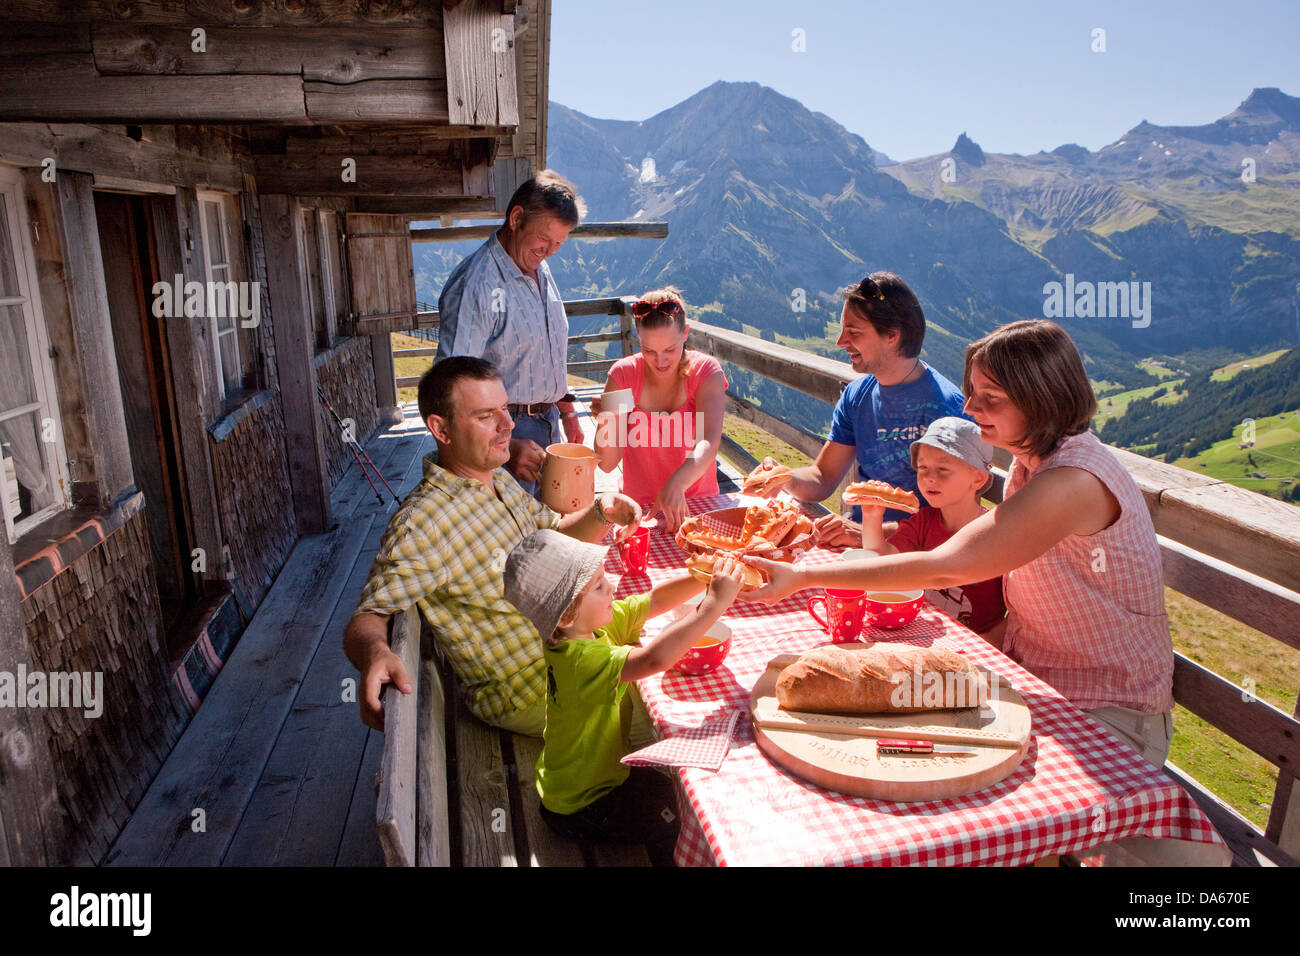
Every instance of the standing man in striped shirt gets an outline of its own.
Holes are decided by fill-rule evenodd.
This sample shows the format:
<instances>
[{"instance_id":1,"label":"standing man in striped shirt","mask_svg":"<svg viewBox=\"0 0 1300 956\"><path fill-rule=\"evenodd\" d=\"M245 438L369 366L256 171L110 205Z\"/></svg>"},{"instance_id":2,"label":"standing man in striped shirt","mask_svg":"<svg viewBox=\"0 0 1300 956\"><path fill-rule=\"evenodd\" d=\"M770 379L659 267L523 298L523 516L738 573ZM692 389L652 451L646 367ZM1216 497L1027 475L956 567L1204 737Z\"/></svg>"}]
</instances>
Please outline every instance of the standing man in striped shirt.
<instances>
[{"instance_id":1,"label":"standing man in striped shirt","mask_svg":"<svg viewBox=\"0 0 1300 956\"><path fill-rule=\"evenodd\" d=\"M556 441L583 442L582 434L567 386L566 363L568 324L562 299L545 260L557 251L586 210L572 183L550 170L543 170L518 187L508 203L505 224L478 249L453 270L439 299L440 327L436 362L457 355L484 357L498 367L509 398L509 410L514 422L507 470L535 497L545 446Z\"/></svg>"}]
</instances>

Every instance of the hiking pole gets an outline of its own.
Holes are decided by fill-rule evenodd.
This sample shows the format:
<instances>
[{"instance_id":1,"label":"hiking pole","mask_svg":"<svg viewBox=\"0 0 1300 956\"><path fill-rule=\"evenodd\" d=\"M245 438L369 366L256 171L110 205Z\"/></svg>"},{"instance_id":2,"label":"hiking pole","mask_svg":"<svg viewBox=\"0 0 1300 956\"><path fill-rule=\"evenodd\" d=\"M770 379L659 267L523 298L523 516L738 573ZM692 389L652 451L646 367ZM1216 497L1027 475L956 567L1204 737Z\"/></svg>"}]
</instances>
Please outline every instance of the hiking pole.
<instances>
[{"instance_id":1,"label":"hiking pole","mask_svg":"<svg viewBox=\"0 0 1300 956\"><path fill-rule=\"evenodd\" d=\"M401 501L367 453L359 445L354 436L352 441L348 439L349 428L329 402L319 383L317 389L318 396L323 405L330 413L342 431L344 443L350 447L354 458L374 491L381 506L383 505L383 499L367 471L362 459L367 463L395 501L400 505Z\"/></svg>"}]
</instances>

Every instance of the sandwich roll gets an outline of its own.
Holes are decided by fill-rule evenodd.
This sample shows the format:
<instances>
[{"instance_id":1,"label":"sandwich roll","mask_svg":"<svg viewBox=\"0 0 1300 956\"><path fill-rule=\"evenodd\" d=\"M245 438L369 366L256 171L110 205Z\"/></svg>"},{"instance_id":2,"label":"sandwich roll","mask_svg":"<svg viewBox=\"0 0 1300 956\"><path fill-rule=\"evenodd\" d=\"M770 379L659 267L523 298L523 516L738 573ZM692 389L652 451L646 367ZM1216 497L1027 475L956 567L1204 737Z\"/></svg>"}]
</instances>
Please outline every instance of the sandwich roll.
<instances>
[{"instance_id":1,"label":"sandwich roll","mask_svg":"<svg viewBox=\"0 0 1300 956\"><path fill-rule=\"evenodd\" d=\"M704 553L689 556L686 563L686 568L691 575L707 584L712 579L715 563L724 556L716 553ZM765 578L759 569L746 565L741 565L742 590L749 590L762 586L765 582Z\"/></svg>"},{"instance_id":2,"label":"sandwich roll","mask_svg":"<svg viewBox=\"0 0 1300 956\"><path fill-rule=\"evenodd\" d=\"M876 480L850 483L843 493L843 501L852 505L878 505L914 513L919 512L919 501L913 493Z\"/></svg>"},{"instance_id":3,"label":"sandwich roll","mask_svg":"<svg viewBox=\"0 0 1300 956\"><path fill-rule=\"evenodd\" d=\"M793 478L793 472L789 467L775 462L772 466L765 466L761 464L747 476L742 489L743 494L769 498L775 496Z\"/></svg>"}]
</instances>

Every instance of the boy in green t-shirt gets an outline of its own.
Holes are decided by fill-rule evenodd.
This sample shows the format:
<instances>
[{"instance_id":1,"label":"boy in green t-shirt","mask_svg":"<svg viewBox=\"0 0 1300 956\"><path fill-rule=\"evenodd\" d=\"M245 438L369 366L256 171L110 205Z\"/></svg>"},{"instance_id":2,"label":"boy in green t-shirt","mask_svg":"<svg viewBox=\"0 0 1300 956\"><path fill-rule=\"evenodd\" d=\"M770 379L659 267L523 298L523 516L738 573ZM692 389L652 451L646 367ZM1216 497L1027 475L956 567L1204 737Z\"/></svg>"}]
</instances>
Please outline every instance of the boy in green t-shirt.
<instances>
[{"instance_id":1,"label":"boy in green t-shirt","mask_svg":"<svg viewBox=\"0 0 1300 956\"><path fill-rule=\"evenodd\" d=\"M547 676L546 722L543 747L535 776L545 821L560 834L574 840L665 844L676 838L675 797L671 780L651 768L629 768L620 762L627 752L632 710L627 684L667 669L683 656L733 602L741 587L741 564L730 557L720 562L700 607L667 626L649 647L632 646L646 620L676 607L699 592L703 586L687 574L659 585L651 591L614 602L615 583L601 570L607 549L547 529L530 534L509 554L505 569L505 597L533 622L543 639Z\"/></svg>"}]
</instances>

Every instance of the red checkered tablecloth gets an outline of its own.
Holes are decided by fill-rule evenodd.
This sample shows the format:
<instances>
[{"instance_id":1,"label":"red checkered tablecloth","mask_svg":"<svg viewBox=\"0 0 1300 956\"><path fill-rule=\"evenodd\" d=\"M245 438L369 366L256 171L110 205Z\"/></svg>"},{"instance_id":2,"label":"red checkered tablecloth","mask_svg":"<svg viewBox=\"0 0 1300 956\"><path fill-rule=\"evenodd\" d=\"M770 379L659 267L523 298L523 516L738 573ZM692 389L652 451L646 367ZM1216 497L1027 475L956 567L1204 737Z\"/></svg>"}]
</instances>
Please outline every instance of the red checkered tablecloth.
<instances>
[{"instance_id":1,"label":"red checkered tablecloth","mask_svg":"<svg viewBox=\"0 0 1300 956\"><path fill-rule=\"evenodd\" d=\"M1006 779L976 794L936 801L907 803L872 800L831 791L794 776L769 761L758 748L747 718L738 723L730 753L718 773L689 767L678 770L684 793L682 834L675 853L678 865L1018 865L1135 836L1224 845L1208 819L1178 784L1138 756L1106 728L986 642L927 604L908 627L878 634L880 639L945 646L1008 678L1031 709L1033 738L1021 766ZM773 655L804 650L828 640L805 608L809 590L771 606L736 602L724 618L733 630L733 645L723 666L706 676L690 677L671 671L639 682L640 693L659 731L699 724L727 705L747 711L750 691ZM681 572L684 556L668 534L652 533L649 575L623 575L618 595L640 592ZM722 496L691 501L693 512L733 506L738 499ZM802 561L838 560L838 555L813 550ZM646 634L651 637L670 619L665 616L649 623ZM621 563L612 548L607 570L622 575Z\"/></svg>"}]
</instances>

